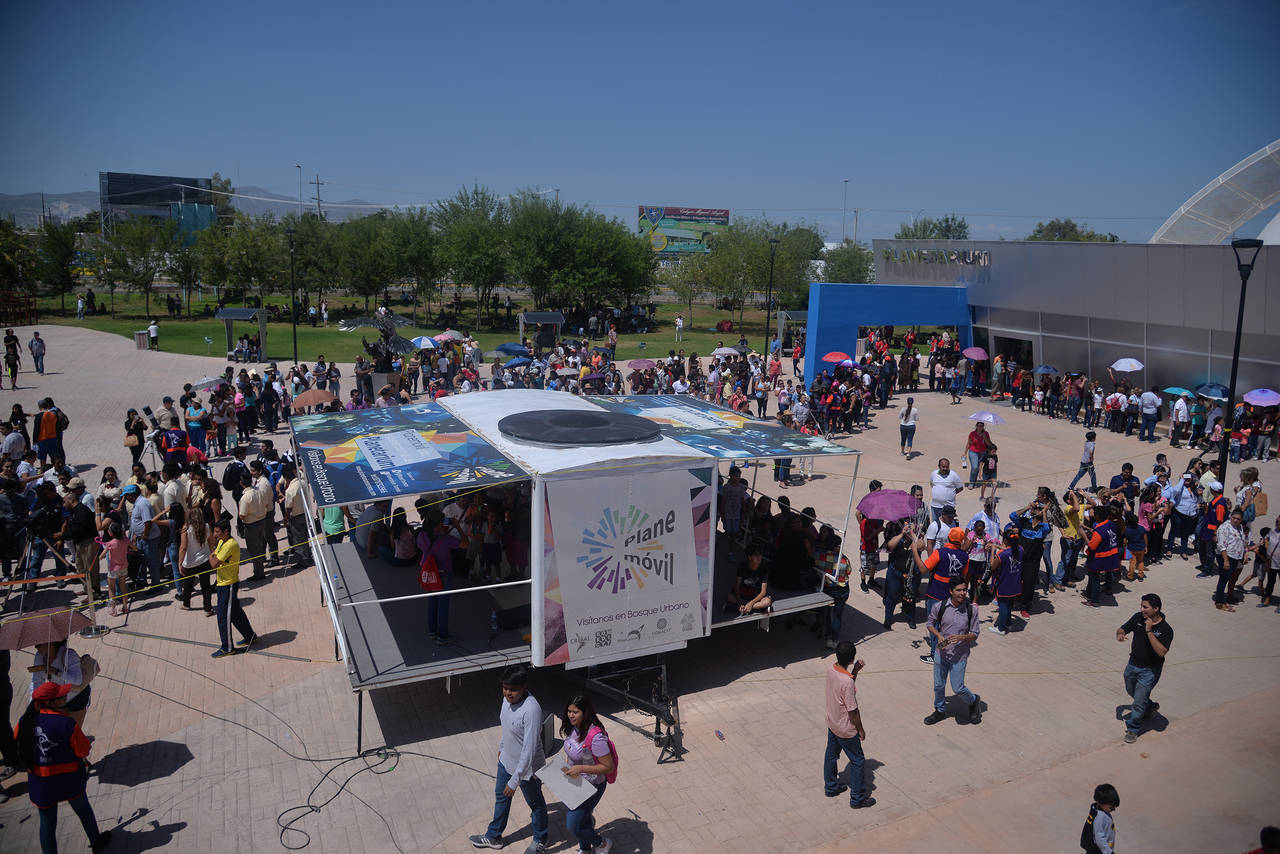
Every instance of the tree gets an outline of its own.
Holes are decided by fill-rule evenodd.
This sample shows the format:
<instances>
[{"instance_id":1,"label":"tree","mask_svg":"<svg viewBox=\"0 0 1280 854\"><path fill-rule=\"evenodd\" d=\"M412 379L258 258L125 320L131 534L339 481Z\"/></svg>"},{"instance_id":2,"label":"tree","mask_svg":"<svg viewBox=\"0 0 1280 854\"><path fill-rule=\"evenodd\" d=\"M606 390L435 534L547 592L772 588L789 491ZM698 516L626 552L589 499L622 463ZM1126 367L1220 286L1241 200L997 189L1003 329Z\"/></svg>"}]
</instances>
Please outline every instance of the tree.
<instances>
[{"instance_id":1,"label":"tree","mask_svg":"<svg viewBox=\"0 0 1280 854\"><path fill-rule=\"evenodd\" d=\"M38 273L40 280L44 283L49 294L61 296L61 312L66 313L65 297L75 286L75 276L73 270L77 254L76 233L75 228L71 223L55 223L47 219L42 222L39 235Z\"/></svg>"},{"instance_id":2,"label":"tree","mask_svg":"<svg viewBox=\"0 0 1280 854\"><path fill-rule=\"evenodd\" d=\"M26 283L32 273L34 262L34 255L29 237L19 230L11 218L0 219L0 286L7 290L15 290Z\"/></svg>"},{"instance_id":3,"label":"tree","mask_svg":"<svg viewBox=\"0 0 1280 854\"><path fill-rule=\"evenodd\" d=\"M1047 223L1039 222L1033 231L1026 239L1030 241L1063 241L1086 242L1119 242L1118 236L1113 233L1103 234L1095 231L1083 224L1076 224L1071 218L1061 219L1056 218Z\"/></svg>"},{"instance_id":4,"label":"tree","mask_svg":"<svg viewBox=\"0 0 1280 854\"><path fill-rule=\"evenodd\" d=\"M228 236L226 259L230 282L246 291L256 290L260 305L264 305L267 294L278 289L285 275L288 263L278 224L270 213L255 218L237 211L234 224Z\"/></svg>"},{"instance_id":5,"label":"tree","mask_svg":"<svg viewBox=\"0 0 1280 854\"><path fill-rule=\"evenodd\" d=\"M314 212L308 212L299 217L295 214L289 214L284 217L281 224L284 229L294 228L294 274L297 288L304 294L314 292L318 301L321 294L332 287L337 278L336 271L338 264L336 227L322 220Z\"/></svg>"},{"instance_id":6,"label":"tree","mask_svg":"<svg viewBox=\"0 0 1280 854\"><path fill-rule=\"evenodd\" d=\"M704 254L695 254L658 270L656 276L658 282L670 288L679 301L687 305L689 315L685 323L692 329L695 301L701 301L709 288L708 278L706 269L708 256Z\"/></svg>"},{"instance_id":7,"label":"tree","mask_svg":"<svg viewBox=\"0 0 1280 854\"><path fill-rule=\"evenodd\" d=\"M839 246L824 252L824 281L843 283L873 283L875 274L873 252L850 239L846 239Z\"/></svg>"},{"instance_id":8,"label":"tree","mask_svg":"<svg viewBox=\"0 0 1280 854\"><path fill-rule=\"evenodd\" d=\"M439 236L435 228L431 212L423 208L413 208L408 211L393 213L390 220L391 240L394 254L393 273L396 277L414 282L414 322L417 323L417 306L419 298L425 298L428 314L432 297L439 291L438 280L441 274Z\"/></svg>"},{"instance_id":9,"label":"tree","mask_svg":"<svg viewBox=\"0 0 1280 854\"><path fill-rule=\"evenodd\" d=\"M178 241L177 223L172 220L161 220L146 216L131 216L117 223L110 239L106 244L106 260L111 269L112 281L120 281L133 290L141 291L145 296L145 314L150 317L149 301L155 277L167 264L166 259L169 252L176 248Z\"/></svg>"},{"instance_id":10,"label":"tree","mask_svg":"<svg viewBox=\"0 0 1280 854\"><path fill-rule=\"evenodd\" d=\"M207 286L213 287L216 295L227 284L230 277L228 261L228 229L219 223L197 233L194 247L200 276Z\"/></svg>"},{"instance_id":11,"label":"tree","mask_svg":"<svg viewBox=\"0 0 1280 854\"><path fill-rule=\"evenodd\" d=\"M234 189L229 178L225 178L215 171L212 176L211 183L212 195L212 202L215 209L215 223L227 227L234 223L236 212L232 203Z\"/></svg>"},{"instance_id":12,"label":"tree","mask_svg":"<svg viewBox=\"0 0 1280 854\"><path fill-rule=\"evenodd\" d=\"M896 239L969 240L970 236L969 227L964 217L952 213L937 219L930 217L920 217L909 223L902 223L895 235Z\"/></svg>"},{"instance_id":13,"label":"tree","mask_svg":"<svg viewBox=\"0 0 1280 854\"><path fill-rule=\"evenodd\" d=\"M477 320L478 326L493 289L505 279L508 267L507 225L510 213L508 205L485 188L475 185L470 190L462 189L453 198L436 203L434 214L441 230L440 250L443 266L452 272L454 282L460 287L467 282L474 288L478 299Z\"/></svg>"},{"instance_id":14,"label":"tree","mask_svg":"<svg viewBox=\"0 0 1280 854\"><path fill-rule=\"evenodd\" d=\"M337 251L338 269L341 280L349 290L364 297L366 312L369 306L369 299L383 293L394 274L394 266L390 232L385 212L379 212L372 215L347 221L338 226Z\"/></svg>"},{"instance_id":15,"label":"tree","mask_svg":"<svg viewBox=\"0 0 1280 854\"><path fill-rule=\"evenodd\" d=\"M69 222L74 228L77 233L84 234L98 234L101 230L101 218L98 210L92 210L81 216L72 218Z\"/></svg>"},{"instance_id":16,"label":"tree","mask_svg":"<svg viewBox=\"0 0 1280 854\"><path fill-rule=\"evenodd\" d=\"M536 309L565 305L572 303L570 296L580 290L580 274L575 268L576 243L584 228L583 212L575 206L564 206L557 200L549 200L531 191L522 191L511 200L507 237L510 274L527 288Z\"/></svg>"},{"instance_id":17,"label":"tree","mask_svg":"<svg viewBox=\"0 0 1280 854\"><path fill-rule=\"evenodd\" d=\"M166 261L166 272L184 293L188 316L192 317L191 302L192 290L198 285L200 276L200 256L194 245L188 245L183 241L179 240L177 245L168 254Z\"/></svg>"}]
</instances>

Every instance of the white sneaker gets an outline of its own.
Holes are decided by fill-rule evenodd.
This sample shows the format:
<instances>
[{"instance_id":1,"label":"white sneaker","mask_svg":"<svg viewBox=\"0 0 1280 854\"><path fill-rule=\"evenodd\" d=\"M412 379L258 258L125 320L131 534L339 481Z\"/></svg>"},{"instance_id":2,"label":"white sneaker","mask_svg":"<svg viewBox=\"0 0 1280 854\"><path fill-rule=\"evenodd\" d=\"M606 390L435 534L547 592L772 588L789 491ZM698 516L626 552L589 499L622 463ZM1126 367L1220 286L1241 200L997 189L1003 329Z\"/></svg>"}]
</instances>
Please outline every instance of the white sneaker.
<instances>
[{"instance_id":1,"label":"white sneaker","mask_svg":"<svg viewBox=\"0 0 1280 854\"><path fill-rule=\"evenodd\" d=\"M988 630L999 635L1006 635L1008 632L997 627L993 625L988 627Z\"/></svg>"}]
</instances>

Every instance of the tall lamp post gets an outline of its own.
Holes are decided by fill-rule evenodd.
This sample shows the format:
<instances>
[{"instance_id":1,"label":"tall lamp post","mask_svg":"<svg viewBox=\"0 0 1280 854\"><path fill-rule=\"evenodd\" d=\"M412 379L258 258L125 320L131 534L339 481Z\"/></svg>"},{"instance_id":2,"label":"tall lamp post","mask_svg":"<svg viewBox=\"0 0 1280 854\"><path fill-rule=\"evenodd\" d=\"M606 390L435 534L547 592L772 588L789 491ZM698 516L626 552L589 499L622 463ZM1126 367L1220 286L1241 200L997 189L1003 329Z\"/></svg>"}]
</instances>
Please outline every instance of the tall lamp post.
<instances>
[{"instance_id":1,"label":"tall lamp post","mask_svg":"<svg viewBox=\"0 0 1280 854\"><path fill-rule=\"evenodd\" d=\"M766 325L764 334L766 353L766 358L772 354L767 351L771 345L771 341L769 337L771 325L771 315L773 303L772 290L774 274L774 268L776 253L779 242L778 238L770 238L770 267L766 298Z\"/></svg>"},{"instance_id":2,"label":"tall lamp post","mask_svg":"<svg viewBox=\"0 0 1280 854\"><path fill-rule=\"evenodd\" d=\"M849 179L845 178L843 181L842 218L842 242L847 239L846 234L847 210L847 199L848 183Z\"/></svg>"},{"instance_id":3,"label":"tall lamp post","mask_svg":"<svg viewBox=\"0 0 1280 854\"><path fill-rule=\"evenodd\" d=\"M291 311L293 354L293 364L298 364L297 325L297 308L295 274L295 229L289 228L286 232L289 242Z\"/></svg>"},{"instance_id":4,"label":"tall lamp post","mask_svg":"<svg viewBox=\"0 0 1280 854\"><path fill-rule=\"evenodd\" d=\"M1225 423L1224 430L1229 433L1234 419L1239 361L1247 282L1252 272L1256 257L1264 243L1259 239L1235 239L1230 243L1236 258L1240 281L1240 291L1229 386L1228 405L1225 414ZM1228 448L1227 443L1223 442L1218 461L1218 477L1225 483Z\"/></svg>"}]
</instances>

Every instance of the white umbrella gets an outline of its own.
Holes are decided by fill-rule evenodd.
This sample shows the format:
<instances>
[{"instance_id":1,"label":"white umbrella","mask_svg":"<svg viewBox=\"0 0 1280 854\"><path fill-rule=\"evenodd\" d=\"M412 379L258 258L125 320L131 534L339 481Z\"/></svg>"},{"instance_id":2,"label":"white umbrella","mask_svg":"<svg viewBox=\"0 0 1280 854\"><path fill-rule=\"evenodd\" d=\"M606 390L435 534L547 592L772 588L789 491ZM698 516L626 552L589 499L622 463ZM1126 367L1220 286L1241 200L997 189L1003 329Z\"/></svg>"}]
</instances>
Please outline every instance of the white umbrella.
<instances>
[{"instance_id":1,"label":"white umbrella","mask_svg":"<svg viewBox=\"0 0 1280 854\"><path fill-rule=\"evenodd\" d=\"M434 339L428 336L419 336L410 340L417 347L421 349L436 349L438 345Z\"/></svg>"},{"instance_id":2,"label":"white umbrella","mask_svg":"<svg viewBox=\"0 0 1280 854\"><path fill-rule=\"evenodd\" d=\"M1124 372L1128 372L1142 370L1145 365L1136 359L1127 357L1119 359L1111 365L1112 369Z\"/></svg>"},{"instance_id":3,"label":"white umbrella","mask_svg":"<svg viewBox=\"0 0 1280 854\"><path fill-rule=\"evenodd\" d=\"M736 356L740 355L738 351L731 347L720 347L711 352L711 356Z\"/></svg>"},{"instance_id":4,"label":"white umbrella","mask_svg":"<svg viewBox=\"0 0 1280 854\"><path fill-rule=\"evenodd\" d=\"M988 411L982 411L972 414L968 418L972 420L996 425L1006 423L1004 419L998 414Z\"/></svg>"}]
</instances>

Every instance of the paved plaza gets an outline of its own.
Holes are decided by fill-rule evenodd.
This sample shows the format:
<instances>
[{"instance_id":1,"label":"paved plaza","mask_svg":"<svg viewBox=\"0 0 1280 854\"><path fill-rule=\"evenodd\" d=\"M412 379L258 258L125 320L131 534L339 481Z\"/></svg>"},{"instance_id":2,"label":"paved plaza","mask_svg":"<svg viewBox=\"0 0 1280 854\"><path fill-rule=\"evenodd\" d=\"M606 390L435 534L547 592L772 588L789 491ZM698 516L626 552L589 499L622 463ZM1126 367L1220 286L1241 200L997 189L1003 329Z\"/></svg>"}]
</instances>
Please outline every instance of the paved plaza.
<instances>
[{"instance_id":1,"label":"paved plaza","mask_svg":"<svg viewBox=\"0 0 1280 854\"><path fill-rule=\"evenodd\" d=\"M723 851L1074 852L1095 784L1111 781L1119 790L1118 851L1241 852L1256 846L1259 827L1280 821L1280 741L1275 710L1280 702L1280 615L1250 595L1235 614L1213 609L1210 579L1197 578L1191 563L1177 558L1152 567L1144 584L1122 584L1116 607L1084 608L1075 590L1044 596L1025 629L1000 637L982 631L966 680L986 706L980 727L949 719L931 728L920 721L931 710L932 669L919 661L924 634L899 623L885 632L880 596L853 590L843 632L867 664L858 681L873 808L855 811L822 793L824 672L832 663L813 633L775 618L768 632L753 624L731 627L669 656L672 689L678 697L686 751L680 760L658 764L648 716L600 699L623 763L597 810L597 824L623 854ZM463 852L491 815L499 730L497 673L376 691L365 702L363 746L391 745L399 756L354 761L357 703L341 664L313 570L309 569L243 590L247 614L264 641L258 653L212 661L217 627L199 611L183 612L168 594L145 599L125 618L100 617L116 630L97 640L72 640L101 663L84 729L94 740L88 793L103 829L118 829L111 851L258 852ZM223 360L135 350L127 339L70 327L43 327L49 348L44 378L25 370L5 397L31 411L48 394L69 414L68 460L95 490L103 464L128 472L129 453L122 445L124 409L179 394L182 384L222 370ZM862 450L857 497L873 477L896 489L926 483L939 455L959 463L971 413L992 403L917 392L922 416L911 461L899 455L894 403L864 432L840 441ZM1083 429L994 405L1009 423L990 428L1000 449L1002 513L1019 508L1042 483L1060 492L1077 468ZM1130 647L1113 636L1147 591L1159 592L1176 637L1156 692L1161 708L1136 744L1122 744L1123 670ZM815 479L784 492L839 528L847 507L854 458L820 461ZM1098 475L1105 482L1127 459L1144 475L1160 450L1180 472L1190 452L1099 432ZM11 800L0 807L0 851L36 851L39 820L20 775L8 781ZM579 675L554 668L535 675L530 689L548 711L561 709ZM516 798L506 850L522 852L530 839L527 808ZM29 654L15 653L10 677L18 690L10 720L22 712ZM65 808L58 827L63 851L84 850L84 836ZM572 851L561 805L551 804L553 852ZM965 490L957 500L962 521L979 508L975 494ZM757 489L778 496L768 468L760 468ZM341 364L349 378L358 336ZM1261 466L1266 484L1280 462ZM982 606L985 627L995 607Z\"/></svg>"}]
</instances>

